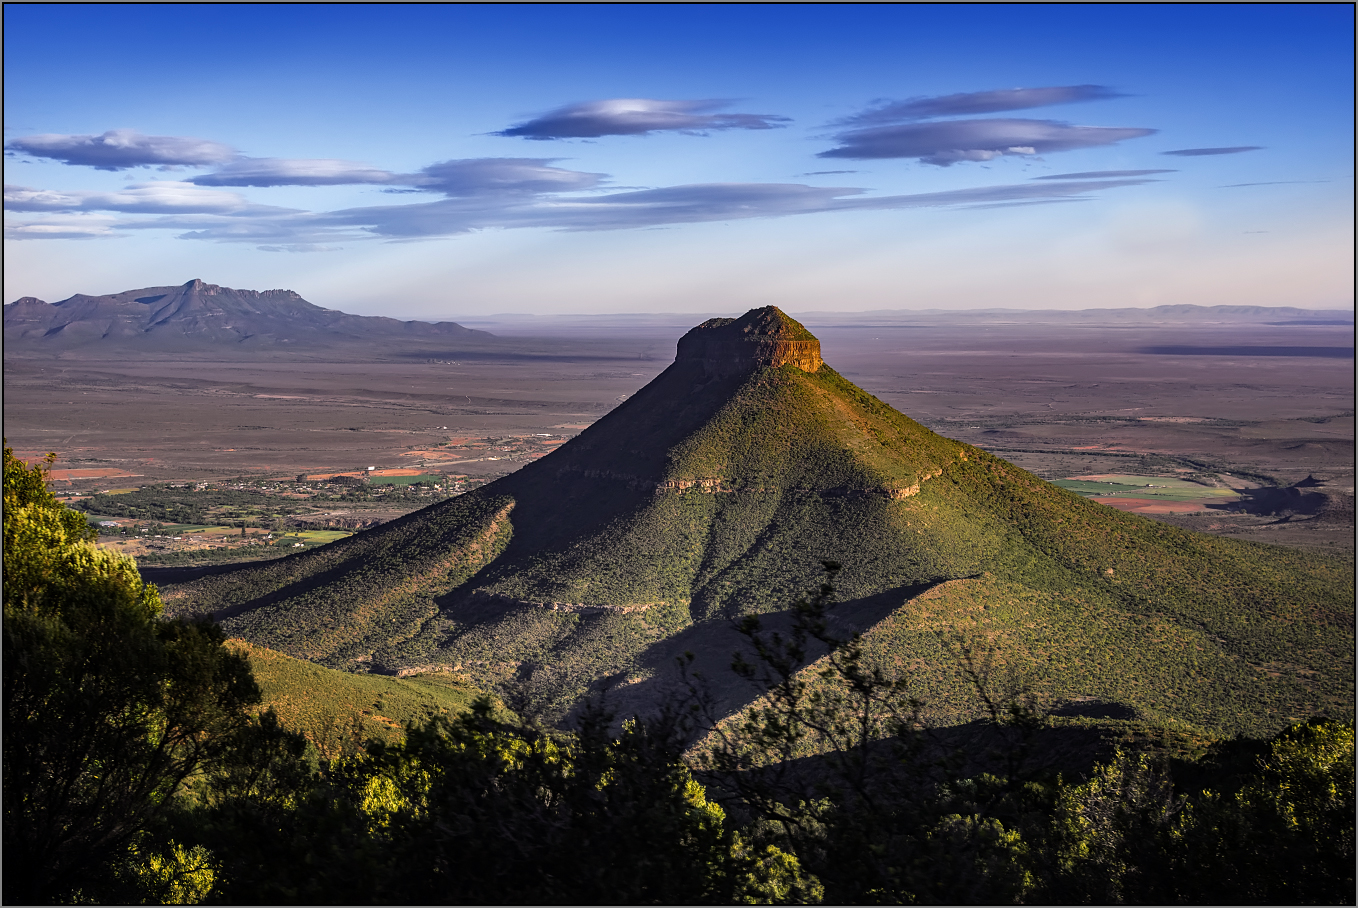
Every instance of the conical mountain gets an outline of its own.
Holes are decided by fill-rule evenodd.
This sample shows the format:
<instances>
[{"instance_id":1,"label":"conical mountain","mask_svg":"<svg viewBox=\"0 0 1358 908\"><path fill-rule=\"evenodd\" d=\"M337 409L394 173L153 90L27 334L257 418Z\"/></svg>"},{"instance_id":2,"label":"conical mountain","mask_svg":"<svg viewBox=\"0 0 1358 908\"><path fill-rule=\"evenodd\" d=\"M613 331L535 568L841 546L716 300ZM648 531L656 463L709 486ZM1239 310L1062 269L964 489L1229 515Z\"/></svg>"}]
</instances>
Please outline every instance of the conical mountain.
<instances>
[{"instance_id":1,"label":"conical mountain","mask_svg":"<svg viewBox=\"0 0 1358 908\"><path fill-rule=\"evenodd\" d=\"M779 612L819 578L822 559L840 561L838 625L863 631L873 656L916 678L938 717L959 721L970 716L949 638L990 646L999 662L1019 671L1048 699L1115 704L1117 710L1229 732L1275 728L1297 715L1352 710L1353 582L1351 562L1191 533L1083 499L975 448L937 435L852 384L822 362L815 336L773 306L702 324L681 338L673 366L561 449L493 484L312 552L199 580L166 592L173 610L216 613L232 634L340 669L394 671L447 665L483 683L529 678L550 706L565 710L589 690L610 687L623 706L643 708L665 695L665 675L677 654L695 652L726 710L738 708L751 692L724 671L736 642L729 618Z\"/></svg>"}]
</instances>

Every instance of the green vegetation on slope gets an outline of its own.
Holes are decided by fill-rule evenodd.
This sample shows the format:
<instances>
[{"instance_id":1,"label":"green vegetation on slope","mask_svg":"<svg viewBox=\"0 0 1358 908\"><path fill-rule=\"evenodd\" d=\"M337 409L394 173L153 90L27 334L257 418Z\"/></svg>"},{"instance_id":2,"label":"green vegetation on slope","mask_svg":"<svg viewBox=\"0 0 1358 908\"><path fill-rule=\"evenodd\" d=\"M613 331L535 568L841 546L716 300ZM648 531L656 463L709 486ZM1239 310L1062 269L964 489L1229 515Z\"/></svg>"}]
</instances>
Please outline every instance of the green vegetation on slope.
<instances>
[{"instance_id":1,"label":"green vegetation on slope","mask_svg":"<svg viewBox=\"0 0 1358 908\"><path fill-rule=\"evenodd\" d=\"M466 711L481 692L470 685L464 675L437 673L400 678L369 674L360 675L333 670L236 639L226 641L228 648L245 656L262 693L261 710L273 709L284 727L303 736L327 759L361 747L366 741L401 742L408 727L423 727L437 717L451 717Z\"/></svg>"},{"instance_id":2,"label":"green vegetation on slope","mask_svg":"<svg viewBox=\"0 0 1358 908\"><path fill-rule=\"evenodd\" d=\"M303 659L348 661L371 653L375 647L414 636L437 611L433 598L459 586L502 550L510 532L507 516L513 504L502 498L469 494L318 549L233 572L209 576L167 594L167 602L181 613L214 614L234 634ZM282 608L261 608L279 602Z\"/></svg>"},{"instance_id":3,"label":"green vegetation on slope","mask_svg":"<svg viewBox=\"0 0 1358 908\"><path fill-rule=\"evenodd\" d=\"M797 594L820 557L836 558L861 569L844 580L851 591L878 592L883 581L904 585L939 576L922 571L911 553L892 548L890 537L873 540L896 495L912 493L963 452L964 447L932 433L851 385L825 366L813 376L793 367L761 370L741 380L712 380L693 391L696 374L679 364L532 472L507 487L517 500L515 541L477 585L486 592L529 602L560 602L619 607L660 602L691 606L693 619L771 609Z\"/></svg>"},{"instance_id":4,"label":"green vegetation on slope","mask_svg":"<svg viewBox=\"0 0 1358 908\"><path fill-rule=\"evenodd\" d=\"M1219 733L1272 733L1296 716L1352 714L1353 577L1352 562L1196 534L1111 509L1041 480L978 449L940 437L823 367L813 374L788 365L725 378L707 375L696 361L681 361L561 449L493 485L304 556L196 582L173 593L173 603L195 601L223 616L232 634L334 667L441 665L468 673L480 685L531 680L551 708L564 712L593 686L620 685L623 697L657 696L681 638L725 646L699 628L744 615L774 613L806 587L824 558L844 564L839 592L883 658L916 674L937 718L966 722L970 709L936 634L974 632L994 642L999 659L1035 675L1050 698L1086 696L1112 700L1156 721L1174 719ZM730 709L743 703L737 684L725 691Z\"/></svg>"},{"instance_id":5,"label":"green vegetation on slope","mask_svg":"<svg viewBox=\"0 0 1358 908\"><path fill-rule=\"evenodd\" d=\"M740 630L758 650L740 674L767 697L699 763L683 751L696 732L694 714L673 701L657 716L613 726L609 714L587 708L564 734L495 711L489 699L447 701L445 692L386 678L345 676L243 643L230 646L212 625L159 619L156 591L138 580L130 560L90 547L87 526L45 490L42 472L15 461L6 445L4 636L4 900L16 903L545 903L1163 903L1338 903L1353 893L1353 724L1331 721L1298 722L1270 740L1234 739L1171 762L1153 753L1120 752L1067 780L1026 760L1051 727L1019 702L994 698L973 670L973 687L992 721L968 748L930 746L904 685L869 669L862 641L831 638L828 582L818 598L794 604L788 638L761 638L750 617ZM371 740L363 750L312 766L303 739L280 728L272 711L251 716L260 696L251 668L262 675L272 698L305 722L328 710L373 707L378 727L403 711L427 723L391 745ZM825 670L807 681L801 650L808 635L832 647ZM829 756L792 761L809 728L831 730ZM964 772L978 757L999 771Z\"/></svg>"}]
</instances>

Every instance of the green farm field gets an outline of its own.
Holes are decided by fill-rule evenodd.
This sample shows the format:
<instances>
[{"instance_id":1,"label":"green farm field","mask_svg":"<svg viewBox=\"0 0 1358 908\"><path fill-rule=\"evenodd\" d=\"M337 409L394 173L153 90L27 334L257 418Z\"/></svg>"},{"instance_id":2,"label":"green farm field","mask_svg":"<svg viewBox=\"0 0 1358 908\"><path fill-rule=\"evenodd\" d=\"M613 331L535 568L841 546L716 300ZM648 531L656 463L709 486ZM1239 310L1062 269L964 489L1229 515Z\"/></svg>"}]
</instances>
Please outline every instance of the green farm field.
<instances>
[{"instance_id":1,"label":"green farm field","mask_svg":"<svg viewBox=\"0 0 1358 908\"><path fill-rule=\"evenodd\" d=\"M280 541L291 540L300 541L308 545L317 545L324 544L348 537L354 534L350 531L340 530L307 530L285 534Z\"/></svg>"},{"instance_id":2,"label":"green farm field","mask_svg":"<svg viewBox=\"0 0 1358 908\"><path fill-rule=\"evenodd\" d=\"M423 483L427 484L440 483L446 479L442 474L425 474L413 476L399 476L373 477L368 480L368 484L372 486L403 486L414 485Z\"/></svg>"},{"instance_id":3,"label":"green farm field","mask_svg":"<svg viewBox=\"0 0 1358 908\"><path fill-rule=\"evenodd\" d=\"M1174 478L1108 474L1096 479L1087 477L1056 480L1053 484L1088 498L1113 497L1123 497L1180 501L1212 500L1224 502L1238 500L1241 496L1235 489L1206 486L1199 483Z\"/></svg>"}]
</instances>

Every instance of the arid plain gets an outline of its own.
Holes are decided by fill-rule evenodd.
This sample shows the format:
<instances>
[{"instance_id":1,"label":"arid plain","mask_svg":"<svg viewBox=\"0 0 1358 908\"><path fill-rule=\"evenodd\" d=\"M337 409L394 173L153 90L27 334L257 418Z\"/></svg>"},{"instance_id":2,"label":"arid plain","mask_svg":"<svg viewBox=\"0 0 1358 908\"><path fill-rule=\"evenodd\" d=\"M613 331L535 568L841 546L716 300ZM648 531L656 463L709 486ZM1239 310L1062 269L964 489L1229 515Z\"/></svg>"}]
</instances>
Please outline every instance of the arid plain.
<instances>
[{"instance_id":1,"label":"arid plain","mask_svg":"<svg viewBox=\"0 0 1358 908\"><path fill-rule=\"evenodd\" d=\"M1353 323L1338 319L1294 317L1261 315L1159 320L1051 313L874 313L798 316L821 340L826 362L865 389L941 434L985 448L1048 480L1129 483L1128 477L1177 478L1204 488L1204 496L1121 493L1105 502L1194 529L1326 551L1353 551L1354 424ZM466 325L495 332L496 341L362 357L344 353L343 361L186 357L101 358L81 351L52 356L4 356L4 433L18 454L29 458L56 450L59 488L76 494L157 483L377 469L489 478L503 475L581 431L668 366L678 338L701 316L466 320Z\"/></svg>"}]
</instances>

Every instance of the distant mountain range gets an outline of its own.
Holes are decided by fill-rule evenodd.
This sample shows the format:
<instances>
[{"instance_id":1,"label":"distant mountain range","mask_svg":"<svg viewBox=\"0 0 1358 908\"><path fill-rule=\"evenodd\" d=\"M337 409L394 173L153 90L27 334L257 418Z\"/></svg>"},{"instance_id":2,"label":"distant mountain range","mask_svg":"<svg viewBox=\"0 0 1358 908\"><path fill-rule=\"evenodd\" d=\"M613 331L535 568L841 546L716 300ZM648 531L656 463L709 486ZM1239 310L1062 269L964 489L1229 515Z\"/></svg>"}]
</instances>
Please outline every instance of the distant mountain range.
<instances>
[{"instance_id":1,"label":"distant mountain range","mask_svg":"<svg viewBox=\"0 0 1358 908\"><path fill-rule=\"evenodd\" d=\"M979 717L980 706L961 675L958 652L964 644L1050 701L1095 704L1109 717L1139 716L1161 724L1260 734L1313 714L1352 715L1353 562L1181 530L1080 497L974 447L937 435L856 386L822 362L819 341L801 325L770 307L700 324L679 341L675 363L640 391L556 451L487 486L313 551L167 586L164 597L171 614L213 614L232 635L331 667L394 674L442 667L466 673L480 686L517 681L557 715L602 690L620 715L652 709L673 691L675 660L691 651L722 713L742 710L756 691L728 670L740 640L732 620L758 614L768 628L787 628L789 603L818 582L823 558L843 564L832 621L838 635L860 630L870 660L908 678L932 721L952 725Z\"/></svg>"},{"instance_id":2,"label":"distant mountain range","mask_svg":"<svg viewBox=\"0 0 1358 908\"><path fill-rule=\"evenodd\" d=\"M4 306L4 339L7 353L57 353L67 350L98 349L172 353L235 348L253 352L382 346L405 342L489 339L494 335L450 322L401 321L393 318L353 315L316 306L291 290L239 290L206 283L196 279L179 286L153 287L100 296L76 295L53 304L28 296Z\"/></svg>"}]
</instances>

